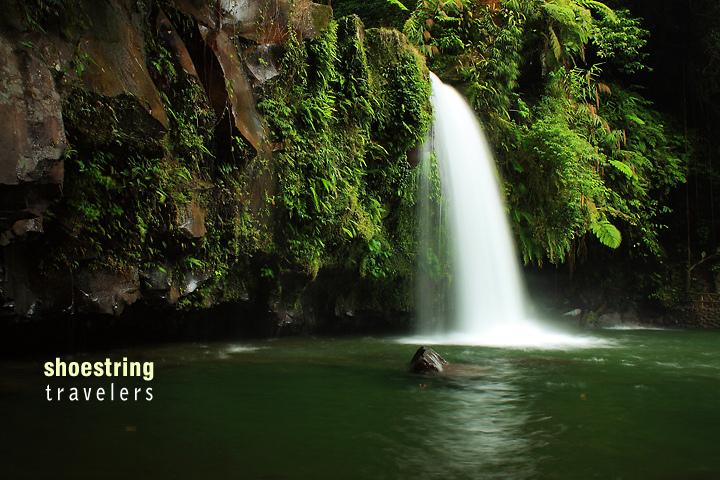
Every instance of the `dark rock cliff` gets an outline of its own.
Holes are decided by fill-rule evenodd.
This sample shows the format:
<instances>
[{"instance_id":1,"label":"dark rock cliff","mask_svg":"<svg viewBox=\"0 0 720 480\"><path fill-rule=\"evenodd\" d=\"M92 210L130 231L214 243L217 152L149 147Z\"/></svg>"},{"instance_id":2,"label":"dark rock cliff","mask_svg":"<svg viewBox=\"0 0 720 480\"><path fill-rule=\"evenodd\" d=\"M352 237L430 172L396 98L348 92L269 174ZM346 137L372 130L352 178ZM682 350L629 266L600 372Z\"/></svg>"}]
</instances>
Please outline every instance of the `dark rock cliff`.
<instances>
[{"instance_id":1,"label":"dark rock cliff","mask_svg":"<svg viewBox=\"0 0 720 480\"><path fill-rule=\"evenodd\" d=\"M423 139L429 124L429 86L423 61L396 30L366 30L356 16L333 19L331 7L301 0L103 0L11 0L0 24L0 111L6 127L0 130L0 299L6 325L34 318L92 315L122 317L127 311L192 312L222 304L239 304L262 333L273 334L318 329L351 329L384 322L409 310L413 257L414 174L406 155Z\"/></svg>"}]
</instances>

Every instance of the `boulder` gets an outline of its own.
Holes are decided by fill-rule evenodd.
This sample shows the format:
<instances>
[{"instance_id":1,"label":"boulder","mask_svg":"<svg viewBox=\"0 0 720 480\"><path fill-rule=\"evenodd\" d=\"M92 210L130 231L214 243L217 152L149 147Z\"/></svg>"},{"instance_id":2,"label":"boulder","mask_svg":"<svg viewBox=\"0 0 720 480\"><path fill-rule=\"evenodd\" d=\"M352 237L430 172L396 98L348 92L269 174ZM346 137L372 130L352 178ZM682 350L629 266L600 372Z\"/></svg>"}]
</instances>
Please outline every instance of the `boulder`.
<instances>
[{"instance_id":1,"label":"boulder","mask_svg":"<svg viewBox=\"0 0 720 480\"><path fill-rule=\"evenodd\" d=\"M306 328L306 321L302 311L296 311L292 309L288 309L284 306L280 305L271 305L268 313L270 317L270 320L275 328L274 334L277 336L288 336L301 334Z\"/></svg>"},{"instance_id":2,"label":"boulder","mask_svg":"<svg viewBox=\"0 0 720 480\"><path fill-rule=\"evenodd\" d=\"M307 290L312 281L308 276L294 272L283 272L278 274L272 279L268 279L260 288L267 289L267 308L266 325L262 326L262 330L276 336L295 335L311 331L315 322L315 315L313 309L307 302Z\"/></svg>"},{"instance_id":3,"label":"boulder","mask_svg":"<svg viewBox=\"0 0 720 480\"><path fill-rule=\"evenodd\" d=\"M440 373L444 371L444 366L448 365L448 362L435 351L432 348L421 346L414 355L410 363L410 371L414 373Z\"/></svg>"}]
</instances>

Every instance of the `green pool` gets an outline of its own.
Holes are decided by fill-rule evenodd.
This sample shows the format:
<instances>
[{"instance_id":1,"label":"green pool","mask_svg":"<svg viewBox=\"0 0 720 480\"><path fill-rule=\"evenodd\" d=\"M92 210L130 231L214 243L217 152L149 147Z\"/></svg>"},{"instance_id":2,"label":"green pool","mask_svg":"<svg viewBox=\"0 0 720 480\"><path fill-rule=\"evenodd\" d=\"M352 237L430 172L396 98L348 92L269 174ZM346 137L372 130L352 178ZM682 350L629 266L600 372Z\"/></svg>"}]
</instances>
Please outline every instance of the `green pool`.
<instances>
[{"instance_id":1,"label":"green pool","mask_svg":"<svg viewBox=\"0 0 720 480\"><path fill-rule=\"evenodd\" d=\"M552 478L653 479L720 478L720 332L669 331L607 331L594 334L611 343L608 347L568 350L535 350L437 346L437 350L454 364L466 364L456 375L427 378L406 373L406 365L416 347L381 338L326 339L303 338L245 343L182 344L74 356L74 360L123 357L156 362L152 401L104 402L47 402L44 385L96 386L109 383L109 379L47 379L42 376L43 360L3 362L0 389L2 478L199 478L270 479L423 479Z\"/></svg>"}]
</instances>

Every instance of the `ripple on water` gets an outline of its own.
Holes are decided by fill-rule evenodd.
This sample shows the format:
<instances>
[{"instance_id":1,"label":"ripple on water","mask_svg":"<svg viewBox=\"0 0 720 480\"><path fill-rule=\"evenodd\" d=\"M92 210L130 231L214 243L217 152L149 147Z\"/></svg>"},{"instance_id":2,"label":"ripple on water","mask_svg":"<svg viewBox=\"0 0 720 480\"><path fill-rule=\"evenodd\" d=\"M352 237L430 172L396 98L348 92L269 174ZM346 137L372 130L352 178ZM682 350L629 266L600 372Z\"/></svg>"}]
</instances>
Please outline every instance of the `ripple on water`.
<instances>
[{"instance_id":1,"label":"ripple on water","mask_svg":"<svg viewBox=\"0 0 720 480\"><path fill-rule=\"evenodd\" d=\"M231 354L236 354L252 352L262 349L262 347L248 345L236 344L235 345L231 345L227 347L224 351L224 353Z\"/></svg>"},{"instance_id":2,"label":"ripple on water","mask_svg":"<svg viewBox=\"0 0 720 480\"><path fill-rule=\"evenodd\" d=\"M623 331L630 330L653 330L660 331L671 330L668 328L650 325L636 324L623 324L621 325L617 325L605 327L602 327L602 329L607 330L619 330Z\"/></svg>"},{"instance_id":3,"label":"ripple on water","mask_svg":"<svg viewBox=\"0 0 720 480\"><path fill-rule=\"evenodd\" d=\"M673 362L664 362L656 361L654 363L660 366L665 367L678 369L685 368L685 366L680 364L681 363Z\"/></svg>"}]
</instances>

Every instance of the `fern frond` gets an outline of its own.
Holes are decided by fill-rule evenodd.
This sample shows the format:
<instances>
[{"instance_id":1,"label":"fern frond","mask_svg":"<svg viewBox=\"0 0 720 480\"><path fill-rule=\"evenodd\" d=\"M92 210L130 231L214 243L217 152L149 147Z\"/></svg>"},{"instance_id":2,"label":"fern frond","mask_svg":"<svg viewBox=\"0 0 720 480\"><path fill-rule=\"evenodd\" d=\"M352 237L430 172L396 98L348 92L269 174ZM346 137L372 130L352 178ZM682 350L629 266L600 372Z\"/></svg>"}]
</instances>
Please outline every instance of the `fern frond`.
<instances>
[{"instance_id":1,"label":"fern frond","mask_svg":"<svg viewBox=\"0 0 720 480\"><path fill-rule=\"evenodd\" d=\"M625 115L626 120L631 121L639 125L645 125L645 121L644 121L640 118L634 114L630 113L629 113Z\"/></svg>"},{"instance_id":2,"label":"fern frond","mask_svg":"<svg viewBox=\"0 0 720 480\"><path fill-rule=\"evenodd\" d=\"M617 16L614 10L603 3L599 1L593 0L578 0L578 4L586 8L590 9L594 9L601 12L613 20L617 20Z\"/></svg>"},{"instance_id":3,"label":"fern frond","mask_svg":"<svg viewBox=\"0 0 720 480\"><path fill-rule=\"evenodd\" d=\"M591 230L593 233L602 244L612 249L616 249L620 246L622 239L621 232L607 220L599 220L590 225Z\"/></svg>"},{"instance_id":4,"label":"fern frond","mask_svg":"<svg viewBox=\"0 0 720 480\"><path fill-rule=\"evenodd\" d=\"M632 168L623 162L615 160L610 160L609 163L616 169L622 173L628 178L632 178L636 175Z\"/></svg>"},{"instance_id":5,"label":"fern frond","mask_svg":"<svg viewBox=\"0 0 720 480\"><path fill-rule=\"evenodd\" d=\"M560 61L562 57L562 45L555 31L552 26L549 26L549 36L548 34L549 39L550 47L555 57L556 61Z\"/></svg>"}]
</instances>

